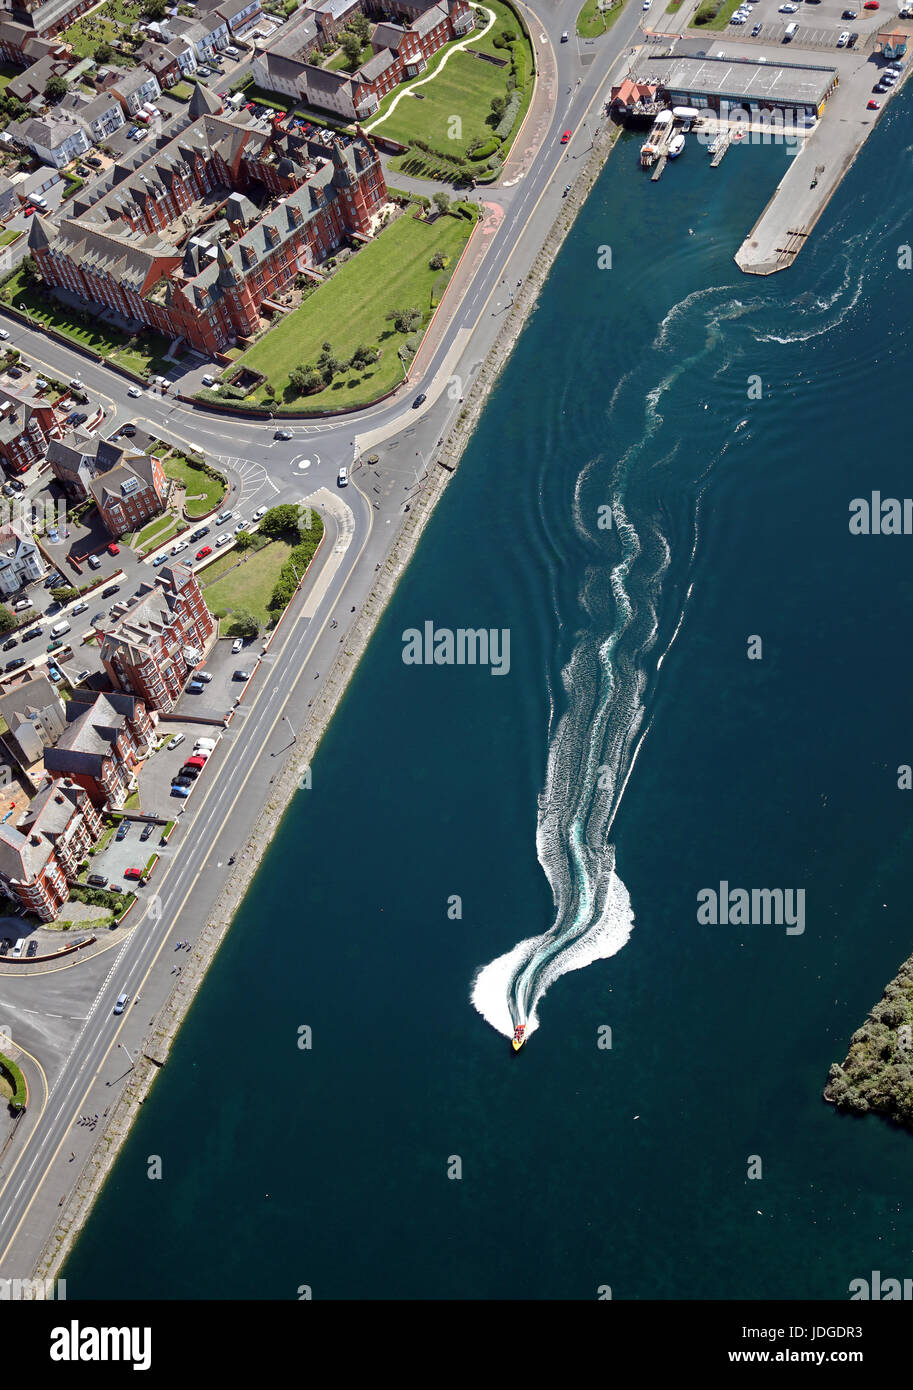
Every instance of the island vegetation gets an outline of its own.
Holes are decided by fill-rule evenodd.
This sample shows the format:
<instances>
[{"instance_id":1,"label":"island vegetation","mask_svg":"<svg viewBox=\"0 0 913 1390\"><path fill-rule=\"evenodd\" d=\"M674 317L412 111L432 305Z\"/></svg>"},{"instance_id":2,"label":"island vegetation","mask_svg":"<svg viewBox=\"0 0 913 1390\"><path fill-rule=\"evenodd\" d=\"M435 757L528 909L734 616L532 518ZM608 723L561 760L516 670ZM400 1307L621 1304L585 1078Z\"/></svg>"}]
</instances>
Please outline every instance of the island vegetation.
<instances>
[{"instance_id":1,"label":"island vegetation","mask_svg":"<svg viewBox=\"0 0 913 1390\"><path fill-rule=\"evenodd\" d=\"M823 1097L839 1108L858 1115L874 1112L913 1130L913 956L904 962L863 1024L851 1037L848 1054L842 1064L832 1063Z\"/></svg>"}]
</instances>

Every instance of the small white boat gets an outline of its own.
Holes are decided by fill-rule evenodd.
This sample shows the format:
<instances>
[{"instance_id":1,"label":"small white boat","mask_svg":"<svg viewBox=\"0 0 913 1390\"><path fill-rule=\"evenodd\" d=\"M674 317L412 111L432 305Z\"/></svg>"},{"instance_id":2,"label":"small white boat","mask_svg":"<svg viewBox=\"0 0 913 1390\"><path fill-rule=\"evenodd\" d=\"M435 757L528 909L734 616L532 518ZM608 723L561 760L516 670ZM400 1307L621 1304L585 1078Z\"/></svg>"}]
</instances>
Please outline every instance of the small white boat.
<instances>
[{"instance_id":1,"label":"small white boat","mask_svg":"<svg viewBox=\"0 0 913 1390\"><path fill-rule=\"evenodd\" d=\"M682 152L685 146L685 135L680 132L673 136L669 144L668 151L668 157L670 160L678 157Z\"/></svg>"}]
</instances>

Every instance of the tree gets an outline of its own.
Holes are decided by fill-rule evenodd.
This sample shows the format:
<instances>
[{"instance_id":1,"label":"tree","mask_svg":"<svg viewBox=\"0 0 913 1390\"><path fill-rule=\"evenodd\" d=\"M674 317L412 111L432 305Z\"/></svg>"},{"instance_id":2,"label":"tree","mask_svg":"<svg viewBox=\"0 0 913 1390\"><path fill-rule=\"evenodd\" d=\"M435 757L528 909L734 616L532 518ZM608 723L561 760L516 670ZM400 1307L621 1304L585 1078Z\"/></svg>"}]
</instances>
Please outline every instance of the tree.
<instances>
[{"instance_id":1,"label":"tree","mask_svg":"<svg viewBox=\"0 0 913 1390\"><path fill-rule=\"evenodd\" d=\"M254 614L247 609L239 608L233 612L231 624L231 631L239 636L253 638L258 636L260 629L260 623Z\"/></svg>"},{"instance_id":2,"label":"tree","mask_svg":"<svg viewBox=\"0 0 913 1390\"><path fill-rule=\"evenodd\" d=\"M113 55L113 50L109 42L102 42L96 46L93 52L93 57L96 63L100 65L108 63L111 59Z\"/></svg>"},{"instance_id":3,"label":"tree","mask_svg":"<svg viewBox=\"0 0 913 1390\"><path fill-rule=\"evenodd\" d=\"M433 255L429 261L429 268L433 270L439 270L443 268L445 263L445 258L442 252L438 251Z\"/></svg>"},{"instance_id":4,"label":"tree","mask_svg":"<svg viewBox=\"0 0 913 1390\"><path fill-rule=\"evenodd\" d=\"M433 200L439 211L442 215L449 210L450 204L450 196L443 192L438 192L433 195Z\"/></svg>"},{"instance_id":5,"label":"tree","mask_svg":"<svg viewBox=\"0 0 913 1390\"><path fill-rule=\"evenodd\" d=\"M12 613L7 607L0 605L0 632L6 632L16 626L16 619Z\"/></svg>"},{"instance_id":6,"label":"tree","mask_svg":"<svg viewBox=\"0 0 913 1390\"><path fill-rule=\"evenodd\" d=\"M54 74L49 79L44 90L44 95L50 100L58 101L67 94L68 88L67 84L61 76Z\"/></svg>"},{"instance_id":7,"label":"tree","mask_svg":"<svg viewBox=\"0 0 913 1390\"><path fill-rule=\"evenodd\" d=\"M415 331L421 322L421 312L417 307L406 309L397 309L389 311L385 316L387 320L392 321L397 332L407 334Z\"/></svg>"},{"instance_id":8,"label":"tree","mask_svg":"<svg viewBox=\"0 0 913 1390\"><path fill-rule=\"evenodd\" d=\"M379 355L376 349L360 344L353 353L349 363L350 367L361 369L362 368L377 361Z\"/></svg>"},{"instance_id":9,"label":"tree","mask_svg":"<svg viewBox=\"0 0 913 1390\"><path fill-rule=\"evenodd\" d=\"M58 586L51 589L51 596L54 601L61 604L68 602L78 596L78 591L73 586Z\"/></svg>"},{"instance_id":10,"label":"tree","mask_svg":"<svg viewBox=\"0 0 913 1390\"><path fill-rule=\"evenodd\" d=\"M348 27L359 39L361 44L364 45L369 41L372 31L372 27L371 23L363 13L357 13L350 21Z\"/></svg>"},{"instance_id":11,"label":"tree","mask_svg":"<svg viewBox=\"0 0 913 1390\"><path fill-rule=\"evenodd\" d=\"M320 373L325 385L330 385L334 377L343 367L342 362L333 355L331 342L324 342L321 352L317 360L317 369Z\"/></svg>"},{"instance_id":12,"label":"tree","mask_svg":"<svg viewBox=\"0 0 913 1390\"><path fill-rule=\"evenodd\" d=\"M146 0L142 7L142 12L147 19L158 21L165 17L168 9L167 0Z\"/></svg>"},{"instance_id":13,"label":"tree","mask_svg":"<svg viewBox=\"0 0 913 1390\"><path fill-rule=\"evenodd\" d=\"M20 265L20 269L24 280L29 284L36 284L41 278L40 274L35 258L29 255L24 257Z\"/></svg>"},{"instance_id":14,"label":"tree","mask_svg":"<svg viewBox=\"0 0 913 1390\"><path fill-rule=\"evenodd\" d=\"M299 537L299 512L295 504L279 504L270 509L262 519L259 526L259 533L273 540L282 537L297 541Z\"/></svg>"},{"instance_id":15,"label":"tree","mask_svg":"<svg viewBox=\"0 0 913 1390\"><path fill-rule=\"evenodd\" d=\"M347 68L353 68L357 65L362 49L362 42L356 34L350 31L343 31L341 38L341 47L345 56Z\"/></svg>"},{"instance_id":16,"label":"tree","mask_svg":"<svg viewBox=\"0 0 913 1390\"><path fill-rule=\"evenodd\" d=\"M242 552L252 547L255 543L255 538L253 534L244 531L237 534L235 537L234 547L236 551Z\"/></svg>"},{"instance_id":17,"label":"tree","mask_svg":"<svg viewBox=\"0 0 913 1390\"><path fill-rule=\"evenodd\" d=\"M505 96L497 95L491 99L490 108L492 114L498 122L503 115L507 104L507 100Z\"/></svg>"}]
</instances>

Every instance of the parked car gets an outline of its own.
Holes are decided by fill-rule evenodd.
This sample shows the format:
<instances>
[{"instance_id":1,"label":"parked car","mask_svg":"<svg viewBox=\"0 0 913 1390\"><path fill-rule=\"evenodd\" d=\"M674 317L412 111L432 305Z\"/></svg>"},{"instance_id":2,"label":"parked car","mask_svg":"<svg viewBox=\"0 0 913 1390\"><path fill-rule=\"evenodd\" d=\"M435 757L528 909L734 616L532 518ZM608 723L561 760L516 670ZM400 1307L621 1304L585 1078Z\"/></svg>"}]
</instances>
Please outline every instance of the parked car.
<instances>
[{"instance_id":1,"label":"parked car","mask_svg":"<svg viewBox=\"0 0 913 1390\"><path fill-rule=\"evenodd\" d=\"M98 169L102 168L102 160L95 156L86 156L85 162L92 167Z\"/></svg>"},{"instance_id":2,"label":"parked car","mask_svg":"<svg viewBox=\"0 0 913 1390\"><path fill-rule=\"evenodd\" d=\"M29 942L26 952L27 958L32 958L38 953L38 945L37 941L33 940Z\"/></svg>"},{"instance_id":3,"label":"parked car","mask_svg":"<svg viewBox=\"0 0 913 1390\"><path fill-rule=\"evenodd\" d=\"M7 330L0 328L0 340L5 340L9 338L9 333Z\"/></svg>"},{"instance_id":4,"label":"parked car","mask_svg":"<svg viewBox=\"0 0 913 1390\"><path fill-rule=\"evenodd\" d=\"M171 788L171 795L173 796L186 798L189 794L189 787L184 784L174 783Z\"/></svg>"},{"instance_id":5,"label":"parked car","mask_svg":"<svg viewBox=\"0 0 913 1390\"><path fill-rule=\"evenodd\" d=\"M880 103L873 99L869 99L867 103L867 110L876 110L880 109Z\"/></svg>"},{"instance_id":6,"label":"parked car","mask_svg":"<svg viewBox=\"0 0 913 1390\"><path fill-rule=\"evenodd\" d=\"M152 563L153 567L157 567L167 561L170 557L168 553L164 552L153 559Z\"/></svg>"},{"instance_id":7,"label":"parked car","mask_svg":"<svg viewBox=\"0 0 913 1390\"><path fill-rule=\"evenodd\" d=\"M760 34L762 27L761 23L756 23L753 27L751 33L751 37L756 37Z\"/></svg>"},{"instance_id":8,"label":"parked car","mask_svg":"<svg viewBox=\"0 0 913 1390\"><path fill-rule=\"evenodd\" d=\"M22 657L18 657L8 662L5 669L9 672L23 667L26 663L26 659Z\"/></svg>"},{"instance_id":9,"label":"parked car","mask_svg":"<svg viewBox=\"0 0 913 1390\"><path fill-rule=\"evenodd\" d=\"M880 7L879 0L865 0L863 7L866 10L878 10Z\"/></svg>"},{"instance_id":10,"label":"parked car","mask_svg":"<svg viewBox=\"0 0 913 1390\"><path fill-rule=\"evenodd\" d=\"M96 569L100 568L102 562L99 556L93 554L88 557L88 563L91 569Z\"/></svg>"},{"instance_id":11,"label":"parked car","mask_svg":"<svg viewBox=\"0 0 913 1390\"><path fill-rule=\"evenodd\" d=\"M175 546L172 547L172 555L176 555L181 553L188 548L189 542L186 540L178 542Z\"/></svg>"},{"instance_id":12,"label":"parked car","mask_svg":"<svg viewBox=\"0 0 913 1390\"><path fill-rule=\"evenodd\" d=\"M130 867L125 870L123 876L126 879L135 881L140 880L143 876L143 872L141 869L134 867Z\"/></svg>"},{"instance_id":13,"label":"parked car","mask_svg":"<svg viewBox=\"0 0 913 1390\"><path fill-rule=\"evenodd\" d=\"M240 637L236 637L233 642L231 650L232 654L236 654L242 650L243 644L243 639Z\"/></svg>"},{"instance_id":14,"label":"parked car","mask_svg":"<svg viewBox=\"0 0 913 1390\"><path fill-rule=\"evenodd\" d=\"M26 631L23 635L23 641L42 637L42 630L40 626L37 626Z\"/></svg>"},{"instance_id":15,"label":"parked car","mask_svg":"<svg viewBox=\"0 0 913 1390\"><path fill-rule=\"evenodd\" d=\"M92 626L97 626L100 624L104 623L107 618L107 612L102 611L95 614L92 618L90 624Z\"/></svg>"},{"instance_id":16,"label":"parked car","mask_svg":"<svg viewBox=\"0 0 913 1390\"><path fill-rule=\"evenodd\" d=\"M129 833L130 823L128 820L122 820L117 830L115 840L119 842L125 839Z\"/></svg>"},{"instance_id":17,"label":"parked car","mask_svg":"<svg viewBox=\"0 0 913 1390\"><path fill-rule=\"evenodd\" d=\"M189 693L198 694L203 692L205 688L204 683L196 679L192 679L186 688Z\"/></svg>"},{"instance_id":18,"label":"parked car","mask_svg":"<svg viewBox=\"0 0 913 1390\"><path fill-rule=\"evenodd\" d=\"M110 542L107 546L107 552L114 557L120 553L120 547L114 542Z\"/></svg>"},{"instance_id":19,"label":"parked car","mask_svg":"<svg viewBox=\"0 0 913 1390\"><path fill-rule=\"evenodd\" d=\"M120 588L120 584L116 583L106 587L102 592L101 596L107 598L119 592Z\"/></svg>"},{"instance_id":20,"label":"parked car","mask_svg":"<svg viewBox=\"0 0 913 1390\"><path fill-rule=\"evenodd\" d=\"M115 1015L119 1015L123 1013L130 997L127 993L121 993L117 999L113 1011Z\"/></svg>"},{"instance_id":21,"label":"parked car","mask_svg":"<svg viewBox=\"0 0 913 1390\"><path fill-rule=\"evenodd\" d=\"M850 9L845 9L842 13L841 18L845 20L855 20L857 17L857 12Z\"/></svg>"},{"instance_id":22,"label":"parked car","mask_svg":"<svg viewBox=\"0 0 913 1390\"><path fill-rule=\"evenodd\" d=\"M203 526L198 528L190 535L189 539L191 542L195 542L206 536L209 532L209 526Z\"/></svg>"},{"instance_id":23,"label":"parked car","mask_svg":"<svg viewBox=\"0 0 913 1390\"><path fill-rule=\"evenodd\" d=\"M193 779L187 776L182 772L173 780L173 786L181 786L188 788L192 785Z\"/></svg>"},{"instance_id":24,"label":"parked car","mask_svg":"<svg viewBox=\"0 0 913 1390\"><path fill-rule=\"evenodd\" d=\"M218 537L215 542L216 547L221 547L231 542L232 538L231 533L224 533Z\"/></svg>"},{"instance_id":25,"label":"parked car","mask_svg":"<svg viewBox=\"0 0 913 1390\"><path fill-rule=\"evenodd\" d=\"M844 48L848 42L850 36L848 31L844 31L839 34L837 41L837 48Z\"/></svg>"},{"instance_id":26,"label":"parked car","mask_svg":"<svg viewBox=\"0 0 913 1390\"><path fill-rule=\"evenodd\" d=\"M147 841L151 836L155 827L152 821L147 822L142 831L140 837L141 842Z\"/></svg>"},{"instance_id":27,"label":"parked car","mask_svg":"<svg viewBox=\"0 0 913 1390\"><path fill-rule=\"evenodd\" d=\"M222 525L231 519L234 514L232 510L225 510L216 517L216 525Z\"/></svg>"},{"instance_id":28,"label":"parked car","mask_svg":"<svg viewBox=\"0 0 913 1390\"><path fill-rule=\"evenodd\" d=\"M198 766L186 765L181 770L181 776L193 780L197 778L201 770Z\"/></svg>"},{"instance_id":29,"label":"parked car","mask_svg":"<svg viewBox=\"0 0 913 1390\"><path fill-rule=\"evenodd\" d=\"M81 684L85 681L89 679L91 672L87 669L83 669L78 673L76 678L77 684Z\"/></svg>"},{"instance_id":30,"label":"parked car","mask_svg":"<svg viewBox=\"0 0 913 1390\"><path fill-rule=\"evenodd\" d=\"M207 684L211 682L213 678L212 673L207 671L198 671L195 676L195 678Z\"/></svg>"},{"instance_id":31,"label":"parked car","mask_svg":"<svg viewBox=\"0 0 913 1390\"><path fill-rule=\"evenodd\" d=\"M186 736L182 731L172 736L166 745L166 751L170 751L179 746L184 741Z\"/></svg>"},{"instance_id":32,"label":"parked car","mask_svg":"<svg viewBox=\"0 0 913 1390\"><path fill-rule=\"evenodd\" d=\"M129 438L135 436L136 432L136 428L135 425L129 423L122 426L121 432L124 436Z\"/></svg>"},{"instance_id":33,"label":"parked car","mask_svg":"<svg viewBox=\"0 0 913 1390\"><path fill-rule=\"evenodd\" d=\"M0 941L0 956L5 956L8 952L11 944L9 938L2 938Z\"/></svg>"},{"instance_id":34,"label":"parked car","mask_svg":"<svg viewBox=\"0 0 913 1390\"><path fill-rule=\"evenodd\" d=\"M185 760L185 768L192 768L199 772L205 765L206 758L200 754L194 753Z\"/></svg>"},{"instance_id":35,"label":"parked car","mask_svg":"<svg viewBox=\"0 0 913 1390\"><path fill-rule=\"evenodd\" d=\"M214 378L211 374L205 374L202 379L202 385L209 387L213 387L215 383Z\"/></svg>"},{"instance_id":36,"label":"parked car","mask_svg":"<svg viewBox=\"0 0 913 1390\"><path fill-rule=\"evenodd\" d=\"M252 521L256 522L266 515L268 509L266 506L262 506L253 513Z\"/></svg>"},{"instance_id":37,"label":"parked car","mask_svg":"<svg viewBox=\"0 0 913 1390\"><path fill-rule=\"evenodd\" d=\"M87 610L88 606L88 603L84 601L79 601L74 605L70 611L72 617L73 616L78 615Z\"/></svg>"},{"instance_id":38,"label":"parked car","mask_svg":"<svg viewBox=\"0 0 913 1390\"><path fill-rule=\"evenodd\" d=\"M14 637L10 637L3 643L2 648L3 651L9 650L18 645L18 638Z\"/></svg>"},{"instance_id":39,"label":"parked car","mask_svg":"<svg viewBox=\"0 0 913 1390\"><path fill-rule=\"evenodd\" d=\"M233 673L233 680L245 682L250 679L250 672L242 669L236 669Z\"/></svg>"},{"instance_id":40,"label":"parked car","mask_svg":"<svg viewBox=\"0 0 913 1390\"><path fill-rule=\"evenodd\" d=\"M199 561L213 553L211 545L204 546L196 553L195 560Z\"/></svg>"},{"instance_id":41,"label":"parked car","mask_svg":"<svg viewBox=\"0 0 913 1390\"><path fill-rule=\"evenodd\" d=\"M95 872L89 875L86 880L89 885L97 887L104 887L107 885L108 881L107 877L100 873Z\"/></svg>"}]
</instances>

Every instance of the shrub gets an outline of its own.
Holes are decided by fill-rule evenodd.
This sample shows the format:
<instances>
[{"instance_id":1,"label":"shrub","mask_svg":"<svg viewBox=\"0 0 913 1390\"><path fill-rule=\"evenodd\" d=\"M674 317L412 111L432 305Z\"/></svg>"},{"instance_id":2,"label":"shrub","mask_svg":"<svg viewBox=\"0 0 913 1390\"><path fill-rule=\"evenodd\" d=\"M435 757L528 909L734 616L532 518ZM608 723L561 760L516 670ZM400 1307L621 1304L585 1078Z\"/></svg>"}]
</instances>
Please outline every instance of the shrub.
<instances>
[{"instance_id":1,"label":"shrub","mask_svg":"<svg viewBox=\"0 0 913 1390\"><path fill-rule=\"evenodd\" d=\"M499 147L499 140L493 136L486 142L480 145L476 150L472 152L470 157L477 162L486 159L496 152Z\"/></svg>"},{"instance_id":2,"label":"shrub","mask_svg":"<svg viewBox=\"0 0 913 1390\"><path fill-rule=\"evenodd\" d=\"M510 96L502 116L495 129L495 134L499 141L504 139L510 134L519 111L522 97L518 91L513 91Z\"/></svg>"}]
</instances>

